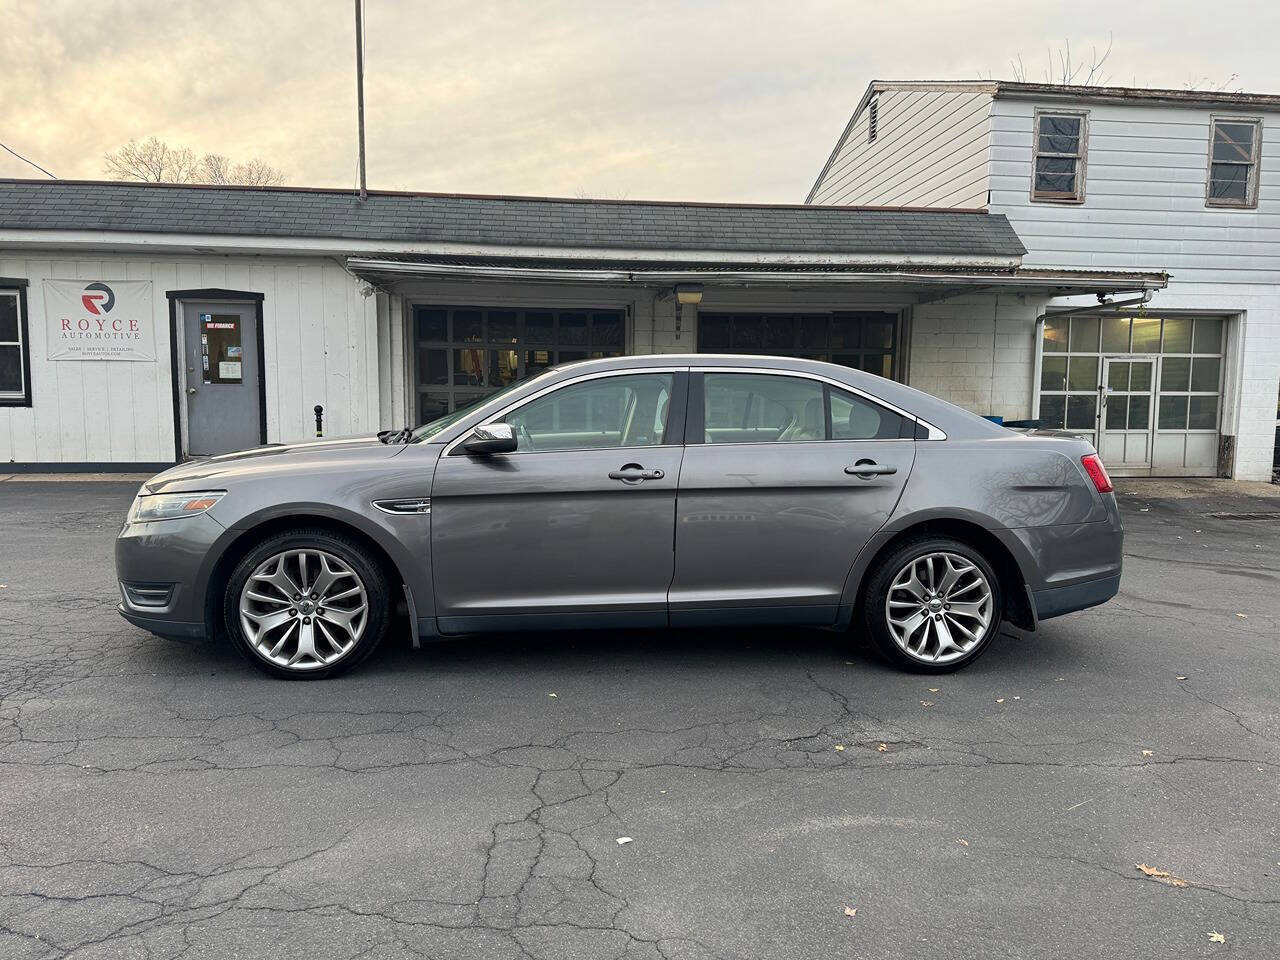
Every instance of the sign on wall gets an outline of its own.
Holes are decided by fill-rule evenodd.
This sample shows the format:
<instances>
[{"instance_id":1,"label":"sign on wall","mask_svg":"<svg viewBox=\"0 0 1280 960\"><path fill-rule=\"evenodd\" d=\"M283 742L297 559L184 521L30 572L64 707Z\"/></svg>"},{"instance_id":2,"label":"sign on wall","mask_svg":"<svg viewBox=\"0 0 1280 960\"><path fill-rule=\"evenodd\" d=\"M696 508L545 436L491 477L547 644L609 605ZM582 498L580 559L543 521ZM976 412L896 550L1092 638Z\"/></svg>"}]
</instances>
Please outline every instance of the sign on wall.
<instances>
[{"instance_id":1,"label":"sign on wall","mask_svg":"<svg viewBox=\"0 0 1280 960\"><path fill-rule=\"evenodd\" d=\"M150 281L106 281L44 280L46 331L49 360L95 360L154 361L156 357Z\"/></svg>"}]
</instances>

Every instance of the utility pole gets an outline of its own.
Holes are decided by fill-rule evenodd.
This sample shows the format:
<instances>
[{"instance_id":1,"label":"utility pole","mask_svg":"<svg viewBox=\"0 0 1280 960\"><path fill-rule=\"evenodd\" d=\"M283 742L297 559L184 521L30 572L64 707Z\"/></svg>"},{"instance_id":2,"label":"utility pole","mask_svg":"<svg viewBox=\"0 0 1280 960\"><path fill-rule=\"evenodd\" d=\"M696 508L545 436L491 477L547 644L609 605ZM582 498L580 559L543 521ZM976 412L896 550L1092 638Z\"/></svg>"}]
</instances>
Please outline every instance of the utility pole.
<instances>
[{"instance_id":1,"label":"utility pole","mask_svg":"<svg viewBox=\"0 0 1280 960\"><path fill-rule=\"evenodd\" d=\"M363 0L355 0L356 56L358 122L359 180L359 197L362 202L367 199L365 141L363 58L363 33L362 14Z\"/></svg>"}]
</instances>

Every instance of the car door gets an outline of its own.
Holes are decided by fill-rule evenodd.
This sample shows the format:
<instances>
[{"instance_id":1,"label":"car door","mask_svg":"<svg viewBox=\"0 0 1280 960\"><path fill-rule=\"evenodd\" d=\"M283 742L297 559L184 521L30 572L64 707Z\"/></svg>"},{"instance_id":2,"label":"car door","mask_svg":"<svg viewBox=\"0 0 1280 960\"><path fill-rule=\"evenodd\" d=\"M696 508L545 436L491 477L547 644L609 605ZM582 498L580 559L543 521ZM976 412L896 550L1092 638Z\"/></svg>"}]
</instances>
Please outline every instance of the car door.
<instances>
[{"instance_id":1,"label":"car door","mask_svg":"<svg viewBox=\"0 0 1280 960\"><path fill-rule=\"evenodd\" d=\"M553 387L490 419L514 425L520 445L514 453L488 456L467 455L460 438L441 456L432 485L432 565L439 627L444 634L476 630L608 626L666 626L666 596L674 571L675 499L681 467L687 376L681 369L601 373Z\"/></svg>"},{"instance_id":2,"label":"car door","mask_svg":"<svg viewBox=\"0 0 1280 960\"><path fill-rule=\"evenodd\" d=\"M731 622L834 623L847 574L861 547L888 521L914 463L916 422L858 394L817 377L720 368L690 374L688 435L677 504L676 572L668 598L672 625Z\"/></svg>"}]
</instances>

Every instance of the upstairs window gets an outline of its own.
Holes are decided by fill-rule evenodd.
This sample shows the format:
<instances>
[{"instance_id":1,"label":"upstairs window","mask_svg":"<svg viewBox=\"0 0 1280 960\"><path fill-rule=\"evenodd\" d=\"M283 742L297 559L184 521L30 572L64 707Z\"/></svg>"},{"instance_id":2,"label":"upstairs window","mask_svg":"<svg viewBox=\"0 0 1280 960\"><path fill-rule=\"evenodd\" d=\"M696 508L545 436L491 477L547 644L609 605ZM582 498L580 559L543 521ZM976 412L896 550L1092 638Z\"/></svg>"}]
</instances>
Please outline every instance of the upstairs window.
<instances>
[{"instance_id":1,"label":"upstairs window","mask_svg":"<svg viewBox=\"0 0 1280 960\"><path fill-rule=\"evenodd\" d=\"M0 279L0 406L31 406L30 363L25 304L26 282Z\"/></svg>"},{"instance_id":2,"label":"upstairs window","mask_svg":"<svg viewBox=\"0 0 1280 960\"><path fill-rule=\"evenodd\" d=\"M1254 208L1257 204L1261 124L1258 119L1214 118L1212 122L1206 204L1212 207Z\"/></svg>"},{"instance_id":3,"label":"upstairs window","mask_svg":"<svg viewBox=\"0 0 1280 960\"><path fill-rule=\"evenodd\" d=\"M1084 199L1084 186L1087 131L1087 115L1083 113L1044 112L1035 113L1035 142L1032 199L1038 201L1069 203L1081 203Z\"/></svg>"}]
</instances>

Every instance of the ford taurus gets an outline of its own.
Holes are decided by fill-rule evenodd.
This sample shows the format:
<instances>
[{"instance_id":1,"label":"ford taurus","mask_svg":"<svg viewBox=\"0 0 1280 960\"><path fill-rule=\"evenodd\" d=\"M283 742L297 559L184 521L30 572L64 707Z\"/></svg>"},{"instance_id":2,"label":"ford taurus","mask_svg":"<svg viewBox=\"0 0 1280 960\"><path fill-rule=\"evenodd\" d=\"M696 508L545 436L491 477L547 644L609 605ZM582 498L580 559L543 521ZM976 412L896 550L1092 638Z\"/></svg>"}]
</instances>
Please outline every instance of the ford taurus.
<instances>
[{"instance_id":1,"label":"ford taurus","mask_svg":"<svg viewBox=\"0 0 1280 960\"><path fill-rule=\"evenodd\" d=\"M257 667L282 678L322 678L350 669L372 654L394 623L403 623L414 642L490 631L778 625L823 627L868 636L890 661L909 670L940 673L971 663L987 649L1004 620L1031 630L1039 621L1104 602L1118 592L1123 535L1110 481L1092 445L1068 434L1016 433L900 383L822 362L770 357L667 355L585 361L551 369L423 426L366 437L264 447L180 464L143 483L115 544L123 617L163 637L228 637Z\"/></svg>"}]
</instances>

